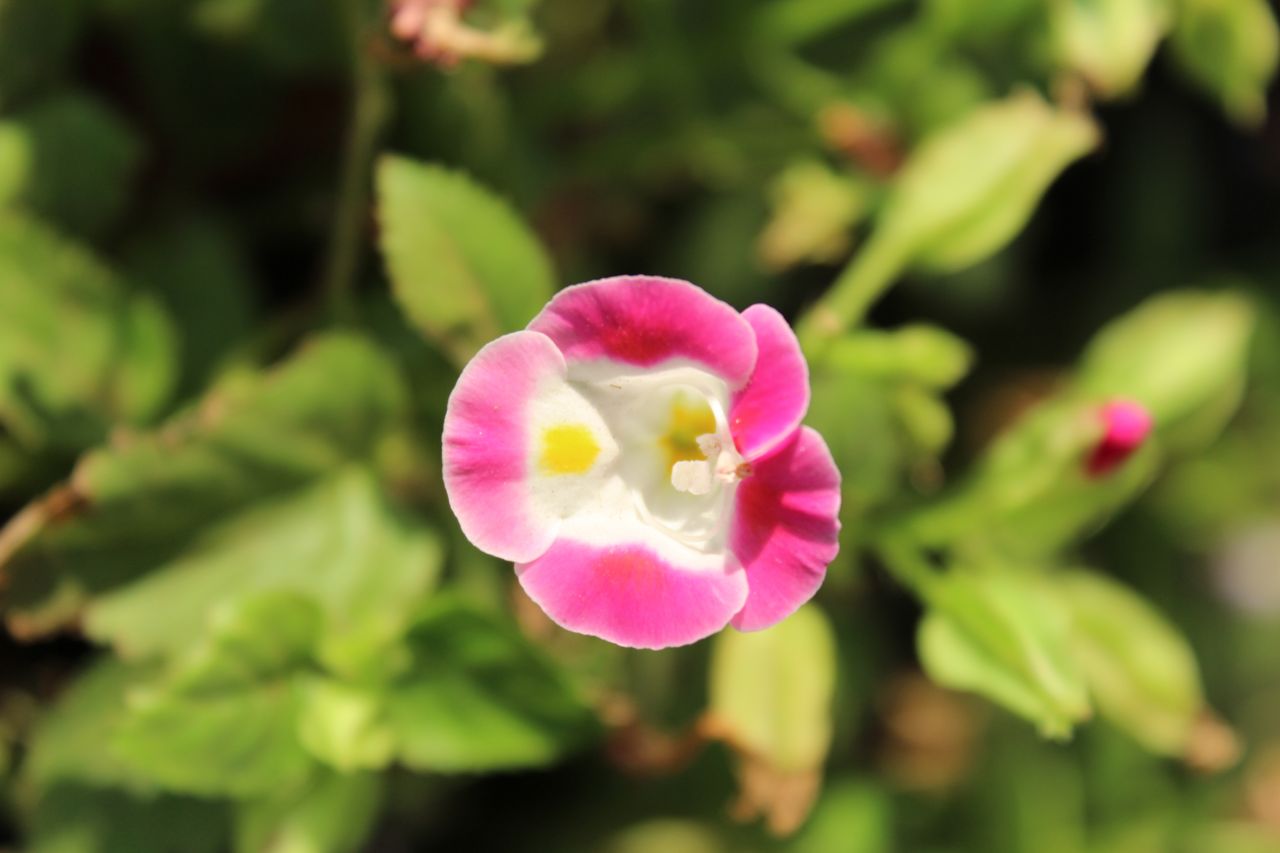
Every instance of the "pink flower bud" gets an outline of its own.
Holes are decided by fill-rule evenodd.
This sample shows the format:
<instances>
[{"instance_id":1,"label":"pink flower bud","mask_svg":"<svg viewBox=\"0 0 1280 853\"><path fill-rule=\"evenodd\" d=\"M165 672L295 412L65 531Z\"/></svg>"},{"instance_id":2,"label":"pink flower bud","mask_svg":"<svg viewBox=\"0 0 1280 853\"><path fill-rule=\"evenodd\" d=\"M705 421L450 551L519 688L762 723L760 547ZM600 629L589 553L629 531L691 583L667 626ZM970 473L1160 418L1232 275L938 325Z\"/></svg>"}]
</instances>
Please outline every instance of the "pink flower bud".
<instances>
[{"instance_id":1,"label":"pink flower bud","mask_svg":"<svg viewBox=\"0 0 1280 853\"><path fill-rule=\"evenodd\" d=\"M1101 438L1091 452L1086 463L1086 473L1091 477L1100 477L1109 474L1141 447L1150 433L1152 426L1151 416L1141 404L1130 400L1113 400L1101 407L1098 412L1103 428Z\"/></svg>"}]
</instances>

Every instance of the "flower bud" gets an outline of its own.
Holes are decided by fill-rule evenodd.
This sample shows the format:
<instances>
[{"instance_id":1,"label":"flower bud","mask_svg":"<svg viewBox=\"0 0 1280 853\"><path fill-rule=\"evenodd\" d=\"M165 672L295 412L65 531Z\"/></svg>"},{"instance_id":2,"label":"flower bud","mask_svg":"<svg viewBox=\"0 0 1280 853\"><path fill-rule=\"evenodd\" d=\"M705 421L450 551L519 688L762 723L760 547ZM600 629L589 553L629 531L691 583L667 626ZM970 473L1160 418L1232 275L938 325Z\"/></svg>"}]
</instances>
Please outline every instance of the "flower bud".
<instances>
[{"instance_id":1,"label":"flower bud","mask_svg":"<svg viewBox=\"0 0 1280 853\"><path fill-rule=\"evenodd\" d=\"M1141 404L1127 400L1113 400L1098 410L1103 426L1102 436L1092 450L1086 463L1086 472L1091 477L1101 477L1114 470L1140 448L1150 434L1152 426L1151 416Z\"/></svg>"}]
</instances>

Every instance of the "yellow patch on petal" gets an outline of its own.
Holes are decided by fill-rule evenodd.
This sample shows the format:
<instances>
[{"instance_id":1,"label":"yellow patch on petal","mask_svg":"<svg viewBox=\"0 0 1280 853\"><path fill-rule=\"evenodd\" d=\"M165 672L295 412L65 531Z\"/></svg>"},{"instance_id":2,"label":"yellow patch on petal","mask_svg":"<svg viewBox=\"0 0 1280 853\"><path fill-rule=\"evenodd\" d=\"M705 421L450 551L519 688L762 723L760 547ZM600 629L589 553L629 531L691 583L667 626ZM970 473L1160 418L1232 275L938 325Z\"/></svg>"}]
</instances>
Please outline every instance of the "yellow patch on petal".
<instances>
[{"instance_id":1,"label":"yellow patch on petal","mask_svg":"<svg viewBox=\"0 0 1280 853\"><path fill-rule=\"evenodd\" d=\"M668 460L668 470L680 461L697 461L705 458L697 442L699 436L717 433L714 412L705 400L685 395L673 397L668 426L660 441Z\"/></svg>"},{"instance_id":2,"label":"yellow patch on petal","mask_svg":"<svg viewBox=\"0 0 1280 853\"><path fill-rule=\"evenodd\" d=\"M579 474L588 471L596 461L601 449L589 428L581 424L562 424L548 428L543 432L540 465L546 472L554 474Z\"/></svg>"}]
</instances>

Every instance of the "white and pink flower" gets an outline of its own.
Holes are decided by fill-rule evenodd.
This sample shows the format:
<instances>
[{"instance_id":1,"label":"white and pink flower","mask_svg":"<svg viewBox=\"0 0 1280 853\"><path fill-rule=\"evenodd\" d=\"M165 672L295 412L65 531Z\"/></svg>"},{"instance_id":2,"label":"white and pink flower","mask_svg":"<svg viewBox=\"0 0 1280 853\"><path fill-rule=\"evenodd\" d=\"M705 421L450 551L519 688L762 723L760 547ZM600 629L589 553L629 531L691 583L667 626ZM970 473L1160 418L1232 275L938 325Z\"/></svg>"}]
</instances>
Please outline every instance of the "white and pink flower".
<instances>
[{"instance_id":1,"label":"white and pink flower","mask_svg":"<svg viewBox=\"0 0 1280 853\"><path fill-rule=\"evenodd\" d=\"M809 403L808 371L794 334L779 313L764 304L739 312L686 281L627 275L574 286L560 292L524 330L506 335L485 346L465 368L449 400L444 429L443 471L448 497L467 537L479 549L514 563L525 592L560 626L629 647L658 648L692 643L732 624L740 630L764 629L791 614L816 592L837 549L840 475L821 436L801 424Z\"/></svg>"}]
</instances>

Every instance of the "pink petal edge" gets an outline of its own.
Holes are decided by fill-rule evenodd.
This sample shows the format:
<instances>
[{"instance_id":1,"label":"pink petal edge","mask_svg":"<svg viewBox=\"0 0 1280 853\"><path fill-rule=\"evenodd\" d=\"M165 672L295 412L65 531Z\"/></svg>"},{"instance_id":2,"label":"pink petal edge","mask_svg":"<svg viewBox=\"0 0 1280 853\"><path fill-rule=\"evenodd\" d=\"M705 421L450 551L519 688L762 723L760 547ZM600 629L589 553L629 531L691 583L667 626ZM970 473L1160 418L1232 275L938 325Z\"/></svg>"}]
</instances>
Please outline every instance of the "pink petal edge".
<instances>
[{"instance_id":1,"label":"pink petal edge","mask_svg":"<svg viewBox=\"0 0 1280 853\"><path fill-rule=\"evenodd\" d=\"M443 433L443 479L449 501L466 537L481 551L512 561L532 560L547 551L557 534L556 527L538 524L531 509L528 482L529 437L527 409L541 381L562 380L566 372L565 360L550 338L537 332L521 331L499 337L481 349L465 367L448 401Z\"/></svg>"},{"instance_id":2,"label":"pink petal edge","mask_svg":"<svg viewBox=\"0 0 1280 853\"><path fill-rule=\"evenodd\" d=\"M606 359L647 368L672 360L690 360L720 376L733 388L741 387L750 376L757 357L755 338L750 326L736 310L687 281L653 276L618 276L571 286L559 292L527 327L551 338L569 363Z\"/></svg>"},{"instance_id":3,"label":"pink petal edge","mask_svg":"<svg viewBox=\"0 0 1280 853\"><path fill-rule=\"evenodd\" d=\"M770 306L757 304L746 309L742 315L754 331L758 349L756 366L746 386L733 396L729 416L730 428L739 453L749 461L760 459L782 446L801 424L810 402L809 372L797 338L782 315Z\"/></svg>"},{"instance_id":4,"label":"pink petal edge","mask_svg":"<svg viewBox=\"0 0 1280 853\"><path fill-rule=\"evenodd\" d=\"M720 569L682 567L647 544L622 542L606 545L591 544L566 537L557 540L541 558L516 566L517 578L526 592L559 626L625 647L655 649L691 644L723 629L747 598L746 576L731 555L723 555Z\"/></svg>"},{"instance_id":5,"label":"pink petal edge","mask_svg":"<svg viewBox=\"0 0 1280 853\"><path fill-rule=\"evenodd\" d=\"M823 582L827 567L838 553L840 474L825 442L817 432L805 426L795 433L793 440L775 454L756 464L752 475L743 480L738 487L730 531L730 548L746 570L749 592L745 605L731 620L734 627L745 632L766 628L789 616L814 595Z\"/></svg>"}]
</instances>

